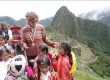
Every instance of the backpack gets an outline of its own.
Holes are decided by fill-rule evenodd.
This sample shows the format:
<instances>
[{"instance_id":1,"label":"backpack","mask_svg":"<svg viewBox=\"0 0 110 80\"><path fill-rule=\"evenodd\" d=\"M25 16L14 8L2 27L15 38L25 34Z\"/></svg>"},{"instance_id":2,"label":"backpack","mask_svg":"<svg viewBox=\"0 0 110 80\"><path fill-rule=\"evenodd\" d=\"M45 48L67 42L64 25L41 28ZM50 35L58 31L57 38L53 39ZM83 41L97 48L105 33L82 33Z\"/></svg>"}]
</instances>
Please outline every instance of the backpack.
<instances>
[{"instance_id":1,"label":"backpack","mask_svg":"<svg viewBox=\"0 0 110 80\"><path fill-rule=\"evenodd\" d=\"M77 68L77 64L76 59L74 52L71 52L72 56L72 61L73 63L71 68L69 72L73 74L74 74Z\"/></svg>"}]
</instances>

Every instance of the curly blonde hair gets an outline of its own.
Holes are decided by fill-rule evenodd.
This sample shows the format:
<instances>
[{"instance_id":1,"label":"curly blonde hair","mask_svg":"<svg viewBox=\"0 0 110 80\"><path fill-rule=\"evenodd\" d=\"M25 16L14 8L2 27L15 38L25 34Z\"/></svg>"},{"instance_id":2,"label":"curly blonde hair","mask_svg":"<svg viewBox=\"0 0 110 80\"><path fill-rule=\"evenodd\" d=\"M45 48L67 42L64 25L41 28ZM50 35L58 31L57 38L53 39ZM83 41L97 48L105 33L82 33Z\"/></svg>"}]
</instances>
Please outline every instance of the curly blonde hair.
<instances>
[{"instance_id":1,"label":"curly blonde hair","mask_svg":"<svg viewBox=\"0 0 110 80\"><path fill-rule=\"evenodd\" d=\"M27 17L25 18L29 21L33 21L33 20L37 22L38 22L38 18L39 19L37 14L34 12L27 12L25 17Z\"/></svg>"}]
</instances>

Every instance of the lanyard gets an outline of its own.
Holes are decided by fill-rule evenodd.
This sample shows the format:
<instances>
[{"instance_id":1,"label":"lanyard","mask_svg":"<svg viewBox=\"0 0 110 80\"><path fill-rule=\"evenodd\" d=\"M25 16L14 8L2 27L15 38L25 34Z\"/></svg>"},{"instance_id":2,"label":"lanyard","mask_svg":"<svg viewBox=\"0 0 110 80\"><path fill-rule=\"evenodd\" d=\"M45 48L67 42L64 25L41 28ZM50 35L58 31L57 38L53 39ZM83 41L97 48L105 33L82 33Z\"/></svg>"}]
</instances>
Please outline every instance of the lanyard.
<instances>
[{"instance_id":1,"label":"lanyard","mask_svg":"<svg viewBox=\"0 0 110 80\"><path fill-rule=\"evenodd\" d=\"M30 34L28 34L30 39L32 42L33 44L35 36L36 29L36 27L34 28L35 30L32 30L32 27L31 30L32 37ZM29 26L28 28L28 32L30 32L29 30Z\"/></svg>"}]
</instances>

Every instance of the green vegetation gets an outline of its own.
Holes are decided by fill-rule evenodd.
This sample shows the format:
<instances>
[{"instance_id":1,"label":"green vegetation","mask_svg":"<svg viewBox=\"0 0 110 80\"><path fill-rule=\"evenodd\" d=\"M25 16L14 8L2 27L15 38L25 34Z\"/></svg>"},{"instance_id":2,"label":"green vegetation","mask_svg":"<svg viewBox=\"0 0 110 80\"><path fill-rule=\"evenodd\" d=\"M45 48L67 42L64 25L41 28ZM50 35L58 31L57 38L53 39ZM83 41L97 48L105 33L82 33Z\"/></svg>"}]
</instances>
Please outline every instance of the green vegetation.
<instances>
[{"instance_id":1,"label":"green vegetation","mask_svg":"<svg viewBox=\"0 0 110 80\"><path fill-rule=\"evenodd\" d=\"M106 79L94 76L90 74L85 73L85 72L80 71L77 70L76 74L75 72L75 79L78 80L110 80L110 78Z\"/></svg>"},{"instance_id":2,"label":"green vegetation","mask_svg":"<svg viewBox=\"0 0 110 80\"><path fill-rule=\"evenodd\" d=\"M110 56L105 55L104 53L105 49L104 51L105 48L103 48L101 43L94 39L89 39L88 41L88 45L91 49L94 54L98 56L98 60L97 61L92 63L89 65L90 67L91 68L99 75L104 78L104 77L108 76L106 77L110 77Z\"/></svg>"},{"instance_id":3,"label":"green vegetation","mask_svg":"<svg viewBox=\"0 0 110 80\"><path fill-rule=\"evenodd\" d=\"M74 53L78 55L79 56L81 56L81 49L75 48L73 48Z\"/></svg>"},{"instance_id":4,"label":"green vegetation","mask_svg":"<svg viewBox=\"0 0 110 80\"><path fill-rule=\"evenodd\" d=\"M103 54L101 54L97 52L94 50L94 53L99 55L98 58L99 59L95 62L90 64L90 67L98 74L102 77L106 77L104 76L110 77L110 57Z\"/></svg>"}]
</instances>

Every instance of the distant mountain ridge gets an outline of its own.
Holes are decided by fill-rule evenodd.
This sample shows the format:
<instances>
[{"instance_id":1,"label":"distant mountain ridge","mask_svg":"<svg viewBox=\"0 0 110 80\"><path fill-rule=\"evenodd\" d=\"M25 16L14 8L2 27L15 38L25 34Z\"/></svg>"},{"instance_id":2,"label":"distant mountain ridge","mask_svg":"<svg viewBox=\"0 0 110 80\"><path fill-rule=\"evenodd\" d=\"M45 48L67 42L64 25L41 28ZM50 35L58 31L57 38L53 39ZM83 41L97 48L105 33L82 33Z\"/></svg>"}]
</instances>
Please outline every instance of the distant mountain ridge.
<instances>
[{"instance_id":1,"label":"distant mountain ridge","mask_svg":"<svg viewBox=\"0 0 110 80\"><path fill-rule=\"evenodd\" d=\"M15 25L19 25L17 21L12 18L7 16L2 16L4 17L0 17L0 22L5 22L10 26Z\"/></svg>"},{"instance_id":2,"label":"distant mountain ridge","mask_svg":"<svg viewBox=\"0 0 110 80\"><path fill-rule=\"evenodd\" d=\"M25 26L26 24L26 20L23 18L19 19L21 20L16 20L8 16L2 16L4 17L0 17L0 22L5 22L10 26L17 25L21 26ZM53 17L49 17L51 18L47 18L39 21L39 23L45 26L46 27L50 26L51 23L53 19Z\"/></svg>"},{"instance_id":3,"label":"distant mountain ridge","mask_svg":"<svg viewBox=\"0 0 110 80\"><path fill-rule=\"evenodd\" d=\"M45 26L45 27L49 27L50 26L53 19L53 17L50 17L39 21L39 23Z\"/></svg>"},{"instance_id":4,"label":"distant mountain ridge","mask_svg":"<svg viewBox=\"0 0 110 80\"><path fill-rule=\"evenodd\" d=\"M95 10L85 13L84 13L78 16L84 19L87 19L99 21L109 26L110 26L110 21L109 23L110 19L110 8L106 8L102 10Z\"/></svg>"}]
</instances>

